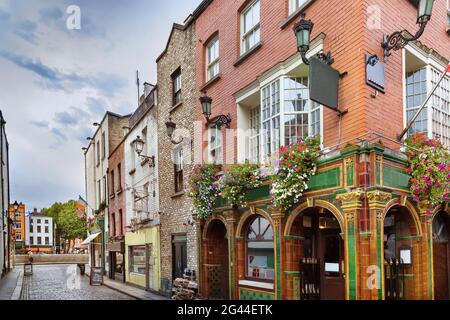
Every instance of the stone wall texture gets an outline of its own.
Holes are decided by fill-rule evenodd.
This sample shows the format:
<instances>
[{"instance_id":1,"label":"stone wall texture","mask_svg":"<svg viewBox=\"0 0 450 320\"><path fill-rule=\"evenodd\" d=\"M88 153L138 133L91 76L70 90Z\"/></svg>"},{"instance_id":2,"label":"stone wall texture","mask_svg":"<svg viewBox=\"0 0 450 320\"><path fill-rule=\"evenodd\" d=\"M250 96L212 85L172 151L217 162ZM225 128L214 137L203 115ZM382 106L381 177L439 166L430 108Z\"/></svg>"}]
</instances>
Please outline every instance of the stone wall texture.
<instances>
[{"instance_id":1,"label":"stone wall texture","mask_svg":"<svg viewBox=\"0 0 450 320\"><path fill-rule=\"evenodd\" d=\"M195 54L196 42L195 23L186 26L174 25L167 47L157 61L158 93L159 166L161 227L161 278L172 283L172 235L187 233L187 268L197 270L197 233L194 226L189 225L188 221L192 216L192 203L186 192L175 193L173 157L175 148L183 148L184 163L183 172L185 189L188 176L191 169L191 136L193 135L196 103L196 59ZM182 103L173 107L172 90L172 74L181 67L182 97ZM177 141L184 137L182 143L174 145L166 134L166 123L170 116L178 126L173 138Z\"/></svg>"}]
</instances>

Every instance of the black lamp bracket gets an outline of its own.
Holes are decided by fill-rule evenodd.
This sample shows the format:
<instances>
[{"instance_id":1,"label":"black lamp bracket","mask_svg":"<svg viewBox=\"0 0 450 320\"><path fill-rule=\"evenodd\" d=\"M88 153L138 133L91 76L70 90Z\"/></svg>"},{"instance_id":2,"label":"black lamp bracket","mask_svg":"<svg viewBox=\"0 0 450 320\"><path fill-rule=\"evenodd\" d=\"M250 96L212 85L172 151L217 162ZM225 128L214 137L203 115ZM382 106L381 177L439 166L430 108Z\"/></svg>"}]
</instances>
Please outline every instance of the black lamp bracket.
<instances>
[{"instance_id":1,"label":"black lamp bracket","mask_svg":"<svg viewBox=\"0 0 450 320\"><path fill-rule=\"evenodd\" d=\"M139 154L140 157L145 161L149 161L150 163L150 167L155 167L155 156L144 156L146 155Z\"/></svg>"},{"instance_id":2,"label":"black lamp bracket","mask_svg":"<svg viewBox=\"0 0 450 320\"><path fill-rule=\"evenodd\" d=\"M325 53L321 52L317 54L314 57L325 63L329 65L331 65L334 63L334 59L331 52ZM306 65L310 65L310 62L306 55L307 52L301 52L302 59L303 61Z\"/></svg>"},{"instance_id":3,"label":"black lamp bracket","mask_svg":"<svg viewBox=\"0 0 450 320\"><path fill-rule=\"evenodd\" d=\"M221 115L217 116L212 119L207 118L207 122L210 126L211 124L215 125L217 128L221 129L224 125L227 129L230 129L230 125L232 120L230 114L226 115Z\"/></svg>"},{"instance_id":4,"label":"black lamp bracket","mask_svg":"<svg viewBox=\"0 0 450 320\"><path fill-rule=\"evenodd\" d=\"M391 55L391 50L397 51L404 48L409 42L414 41L420 38L423 34L425 30L428 20L424 20L426 21L420 22L420 28L414 36L410 36L410 33L406 30L399 31L395 32L390 35L385 35L384 40L382 44L382 48L384 49L384 55L385 59Z\"/></svg>"}]
</instances>

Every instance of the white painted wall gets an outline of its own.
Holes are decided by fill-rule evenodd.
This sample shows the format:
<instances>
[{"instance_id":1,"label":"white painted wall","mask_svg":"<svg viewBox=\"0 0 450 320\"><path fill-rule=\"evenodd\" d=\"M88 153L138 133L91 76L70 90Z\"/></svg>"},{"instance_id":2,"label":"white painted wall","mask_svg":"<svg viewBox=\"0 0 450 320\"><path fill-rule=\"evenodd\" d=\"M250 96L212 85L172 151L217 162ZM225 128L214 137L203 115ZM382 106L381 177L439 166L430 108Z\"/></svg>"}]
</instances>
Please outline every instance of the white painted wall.
<instances>
[{"instance_id":1,"label":"white painted wall","mask_svg":"<svg viewBox=\"0 0 450 320\"><path fill-rule=\"evenodd\" d=\"M53 218L40 215L34 215L30 214L25 216L25 225L26 235L25 244L28 248L28 246L53 246ZM30 232L30 224L34 225L33 226L33 232ZM44 238L49 238L49 242L47 245ZM38 244L38 237L41 237L41 244ZM31 244L30 238L33 238L33 244ZM46 232L46 227L48 227L48 232ZM40 232L38 232L39 226L40 228Z\"/></svg>"}]
</instances>

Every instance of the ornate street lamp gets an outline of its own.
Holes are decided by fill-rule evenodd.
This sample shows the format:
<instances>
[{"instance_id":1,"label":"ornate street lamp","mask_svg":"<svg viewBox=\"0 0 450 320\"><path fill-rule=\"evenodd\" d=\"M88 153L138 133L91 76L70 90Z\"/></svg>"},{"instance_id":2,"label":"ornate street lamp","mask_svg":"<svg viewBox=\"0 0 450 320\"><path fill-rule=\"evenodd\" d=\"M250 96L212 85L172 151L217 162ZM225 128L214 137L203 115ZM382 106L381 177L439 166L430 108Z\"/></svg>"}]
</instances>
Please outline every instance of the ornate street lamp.
<instances>
[{"instance_id":1,"label":"ornate street lamp","mask_svg":"<svg viewBox=\"0 0 450 320\"><path fill-rule=\"evenodd\" d=\"M409 42L414 41L420 38L423 34L425 30L427 24L430 20L432 15L434 0L419 0L417 24L419 24L420 28L414 36L410 36L410 34L407 30L397 31L390 35L385 35L384 40L382 44L382 48L384 49L384 53L385 59L391 55L390 51L392 50L396 51L405 47Z\"/></svg>"},{"instance_id":2,"label":"ornate street lamp","mask_svg":"<svg viewBox=\"0 0 450 320\"><path fill-rule=\"evenodd\" d=\"M310 65L310 62L306 55L310 48L310 39L314 24L311 20L306 20L304 12L301 16L301 20L294 26L294 31L297 41L297 48L301 55L303 61L306 65ZM322 53L317 54L316 58L330 65L334 62L334 61L330 52L326 54Z\"/></svg>"},{"instance_id":3,"label":"ornate street lamp","mask_svg":"<svg viewBox=\"0 0 450 320\"><path fill-rule=\"evenodd\" d=\"M14 213L15 212L17 212L19 208L19 204L16 200L13 204Z\"/></svg>"},{"instance_id":4,"label":"ornate street lamp","mask_svg":"<svg viewBox=\"0 0 450 320\"><path fill-rule=\"evenodd\" d=\"M137 153L139 157L143 158L145 160L149 160L150 162L150 167L155 167L155 156L151 156L151 157L144 155L142 155L143 149L144 149L145 141L140 138L140 136L136 136L138 137L132 142L135 148L135 152Z\"/></svg>"},{"instance_id":5,"label":"ornate street lamp","mask_svg":"<svg viewBox=\"0 0 450 320\"><path fill-rule=\"evenodd\" d=\"M176 145L180 144L183 141L183 137L178 141L173 140L173 135L176 128L176 124L173 122L171 118L170 117L168 122L166 122L166 131L168 136L171 140L172 143Z\"/></svg>"},{"instance_id":6,"label":"ornate street lamp","mask_svg":"<svg viewBox=\"0 0 450 320\"><path fill-rule=\"evenodd\" d=\"M220 129L222 126L226 126L226 128L230 128L231 120L232 122L231 116L230 114L226 115L220 115L214 118L214 120L210 120L212 105L212 98L208 96L207 97L206 91L205 91L203 96L199 98L202 108L202 112L206 119L208 124L213 124Z\"/></svg>"}]
</instances>

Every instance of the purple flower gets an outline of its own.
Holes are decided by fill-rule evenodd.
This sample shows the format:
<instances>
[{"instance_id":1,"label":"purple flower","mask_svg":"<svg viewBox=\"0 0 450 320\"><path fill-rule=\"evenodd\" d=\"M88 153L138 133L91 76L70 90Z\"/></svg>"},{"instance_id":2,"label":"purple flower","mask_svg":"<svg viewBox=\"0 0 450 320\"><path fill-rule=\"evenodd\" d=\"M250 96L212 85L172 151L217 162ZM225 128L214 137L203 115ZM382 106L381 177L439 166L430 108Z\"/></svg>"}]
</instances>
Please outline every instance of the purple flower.
<instances>
[{"instance_id":1,"label":"purple flower","mask_svg":"<svg viewBox=\"0 0 450 320\"><path fill-rule=\"evenodd\" d=\"M431 187L433 186L433 182L432 181L428 181L428 186Z\"/></svg>"},{"instance_id":2,"label":"purple flower","mask_svg":"<svg viewBox=\"0 0 450 320\"><path fill-rule=\"evenodd\" d=\"M418 201L420 200L418 196L416 196L418 195L414 196L413 200L416 202L420 202Z\"/></svg>"},{"instance_id":3,"label":"purple flower","mask_svg":"<svg viewBox=\"0 0 450 320\"><path fill-rule=\"evenodd\" d=\"M435 184L436 187L440 187L440 185L439 181L436 181Z\"/></svg>"}]
</instances>

